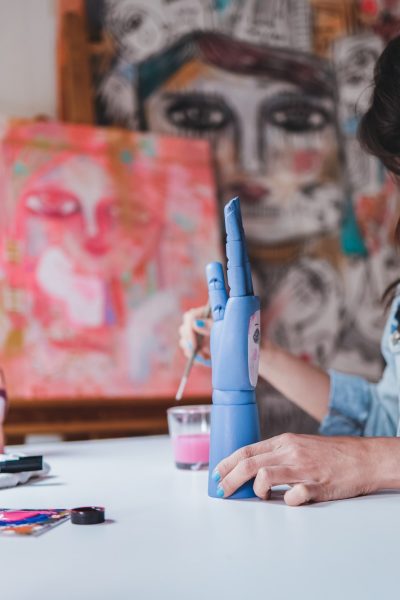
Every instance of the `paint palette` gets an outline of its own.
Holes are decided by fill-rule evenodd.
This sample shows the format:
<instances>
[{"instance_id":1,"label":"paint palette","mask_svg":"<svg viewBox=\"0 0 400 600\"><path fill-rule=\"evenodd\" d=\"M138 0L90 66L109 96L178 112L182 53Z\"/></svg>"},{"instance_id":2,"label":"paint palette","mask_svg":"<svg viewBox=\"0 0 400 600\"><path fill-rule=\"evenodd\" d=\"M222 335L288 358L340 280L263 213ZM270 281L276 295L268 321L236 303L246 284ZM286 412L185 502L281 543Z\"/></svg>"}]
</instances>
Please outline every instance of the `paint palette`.
<instances>
[{"instance_id":1,"label":"paint palette","mask_svg":"<svg viewBox=\"0 0 400 600\"><path fill-rule=\"evenodd\" d=\"M38 536L48 531L58 525L64 522L70 518L70 511L66 509L5 509L0 509L0 535L9 536Z\"/></svg>"}]
</instances>

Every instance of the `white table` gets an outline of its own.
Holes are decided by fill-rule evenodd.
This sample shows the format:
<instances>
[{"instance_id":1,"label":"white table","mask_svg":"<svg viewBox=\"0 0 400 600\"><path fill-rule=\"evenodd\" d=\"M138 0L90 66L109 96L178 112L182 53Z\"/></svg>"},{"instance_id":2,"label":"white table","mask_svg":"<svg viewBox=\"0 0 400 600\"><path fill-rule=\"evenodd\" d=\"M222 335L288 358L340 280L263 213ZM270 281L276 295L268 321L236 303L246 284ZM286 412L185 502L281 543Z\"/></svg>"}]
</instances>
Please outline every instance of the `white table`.
<instances>
[{"instance_id":1,"label":"white table","mask_svg":"<svg viewBox=\"0 0 400 600\"><path fill-rule=\"evenodd\" d=\"M286 507L280 498L266 502L217 500L207 498L207 472L178 471L173 464L169 440L164 437L54 444L28 448L30 453L43 452L52 467L52 477L42 482L8 490L0 490L0 507L22 508L71 507L92 504L106 506L106 515L112 522L94 526L77 526L67 522L37 538L0 538L0 598L6 600L164 600L233 600L245 598L331 600L395 598L400 594L399 560L400 548L400 495L394 492L350 500L295 508Z\"/></svg>"}]
</instances>

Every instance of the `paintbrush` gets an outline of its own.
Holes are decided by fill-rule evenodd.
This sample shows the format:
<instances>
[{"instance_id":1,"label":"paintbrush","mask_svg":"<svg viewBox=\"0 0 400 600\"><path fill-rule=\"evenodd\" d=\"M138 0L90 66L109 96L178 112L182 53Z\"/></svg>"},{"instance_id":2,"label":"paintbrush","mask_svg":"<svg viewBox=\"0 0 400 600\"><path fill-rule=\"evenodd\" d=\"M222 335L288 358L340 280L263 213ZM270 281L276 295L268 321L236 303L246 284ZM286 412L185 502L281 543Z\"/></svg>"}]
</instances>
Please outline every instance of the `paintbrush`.
<instances>
[{"instance_id":1,"label":"paintbrush","mask_svg":"<svg viewBox=\"0 0 400 600\"><path fill-rule=\"evenodd\" d=\"M191 353L186 363L185 369L181 379L179 387L175 397L176 402L182 399L185 388L195 359L197 354L201 348L203 335L196 333L196 344ZM208 304L204 318L208 318L210 315L210 307Z\"/></svg>"}]
</instances>

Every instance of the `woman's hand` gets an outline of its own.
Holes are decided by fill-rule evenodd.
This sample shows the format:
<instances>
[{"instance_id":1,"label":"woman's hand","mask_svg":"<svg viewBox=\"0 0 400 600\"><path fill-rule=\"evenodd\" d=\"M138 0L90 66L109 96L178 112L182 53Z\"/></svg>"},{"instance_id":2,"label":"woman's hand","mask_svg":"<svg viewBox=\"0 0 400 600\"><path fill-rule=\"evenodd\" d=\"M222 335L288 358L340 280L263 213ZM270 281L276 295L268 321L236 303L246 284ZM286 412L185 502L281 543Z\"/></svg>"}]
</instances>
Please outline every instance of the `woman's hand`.
<instances>
[{"instance_id":1,"label":"woman's hand","mask_svg":"<svg viewBox=\"0 0 400 600\"><path fill-rule=\"evenodd\" d=\"M268 499L272 485L288 484L292 486L285 494L284 498L287 505L296 506L312 501L325 501L352 497L367 494L379 489L379 465L381 453L374 451L374 443L377 439L382 443L381 438L324 437L309 435L286 434L242 448L221 462L214 471L213 476L214 480L219 481L220 497L228 497L244 483L255 477L254 490L257 496L264 500Z\"/></svg>"},{"instance_id":2,"label":"woman's hand","mask_svg":"<svg viewBox=\"0 0 400 600\"><path fill-rule=\"evenodd\" d=\"M193 348L197 343L198 338L201 345L198 353L203 359L208 360L210 359L210 336L213 320L205 315L209 315L209 306L205 306L192 309L184 313L182 323L179 329L180 340L179 344L183 351L186 357L189 357Z\"/></svg>"}]
</instances>

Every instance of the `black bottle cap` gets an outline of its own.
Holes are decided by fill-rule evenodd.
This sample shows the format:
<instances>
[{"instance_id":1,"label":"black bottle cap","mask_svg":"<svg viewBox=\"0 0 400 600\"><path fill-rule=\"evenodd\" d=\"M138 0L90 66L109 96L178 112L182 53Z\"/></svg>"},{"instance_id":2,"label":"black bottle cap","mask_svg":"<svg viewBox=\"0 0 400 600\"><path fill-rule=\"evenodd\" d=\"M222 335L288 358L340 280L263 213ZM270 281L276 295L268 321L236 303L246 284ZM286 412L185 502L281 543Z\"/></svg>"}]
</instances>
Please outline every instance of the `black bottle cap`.
<instances>
[{"instance_id":1,"label":"black bottle cap","mask_svg":"<svg viewBox=\"0 0 400 600\"><path fill-rule=\"evenodd\" d=\"M105 511L104 507L92 507L80 507L71 509L71 522L74 524L84 525L99 524L105 522Z\"/></svg>"}]
</instances>

